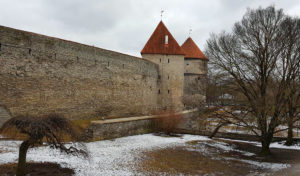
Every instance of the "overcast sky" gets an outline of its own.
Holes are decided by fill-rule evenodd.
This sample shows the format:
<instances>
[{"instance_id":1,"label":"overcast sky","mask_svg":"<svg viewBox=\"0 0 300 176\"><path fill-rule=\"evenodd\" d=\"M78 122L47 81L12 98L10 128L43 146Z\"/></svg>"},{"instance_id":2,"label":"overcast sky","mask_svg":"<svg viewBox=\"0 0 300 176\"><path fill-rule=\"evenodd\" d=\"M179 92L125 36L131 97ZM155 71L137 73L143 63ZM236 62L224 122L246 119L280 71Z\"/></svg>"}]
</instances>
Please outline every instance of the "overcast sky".
<instances>
[{"instance_id":1,"label":"overcast sky","mask_svg":"<svg viewBox=\"0 0 300 176\"><path fill-rule=\"evenodd\" d=\"M180 45L185 41L189 34L190 27L193 30L191 36L201 49L204 50L206 41L209 37L209 33L218 33L223 30L230 31L234 23L240 20L248 7L252 8L256 8L260 6L265 7L273 4L277 8L283 8L284 12L292 16L300 16L300 0L0 0L0 25L6 26L47 35L74 41L136 56L140 56L140 52L161 19L159 11L164 10L163 21Z\"/></svg>"}]
</instances>

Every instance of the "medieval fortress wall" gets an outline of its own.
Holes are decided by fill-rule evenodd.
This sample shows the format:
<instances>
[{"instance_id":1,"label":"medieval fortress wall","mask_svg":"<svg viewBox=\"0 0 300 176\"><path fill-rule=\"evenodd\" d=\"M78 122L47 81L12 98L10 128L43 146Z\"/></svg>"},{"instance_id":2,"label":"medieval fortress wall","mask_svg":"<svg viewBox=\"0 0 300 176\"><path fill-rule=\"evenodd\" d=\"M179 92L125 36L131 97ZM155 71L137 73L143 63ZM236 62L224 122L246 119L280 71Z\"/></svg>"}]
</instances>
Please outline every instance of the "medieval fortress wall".
<instances>
[{"instance_id":1,"label":"medieval fortress wall","mask_svg":"<svg viewBox=\"0 0 300 176\"><path fill-rule=\"evenodd\" d=\"M150 114L158 108L158 82L159 69L158 65L144 59L102 49L77 43L27 32L0 26L0 102L1 112L4 108L10 111L11 115L28 114L46 114L54 112L62 114L69 118L75 119L84 118L90 118L107 114L118 117L123 116Z\"/></svg>"}]
</instances>

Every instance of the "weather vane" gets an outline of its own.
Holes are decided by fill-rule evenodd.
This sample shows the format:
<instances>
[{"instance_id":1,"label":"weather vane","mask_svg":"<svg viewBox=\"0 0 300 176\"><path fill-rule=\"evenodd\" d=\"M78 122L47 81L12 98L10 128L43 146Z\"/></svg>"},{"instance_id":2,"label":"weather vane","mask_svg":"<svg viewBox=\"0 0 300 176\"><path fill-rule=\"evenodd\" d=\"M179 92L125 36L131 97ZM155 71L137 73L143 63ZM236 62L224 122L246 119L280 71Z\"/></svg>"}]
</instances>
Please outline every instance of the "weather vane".
<instances>
[{"instance_id":1,"label":"weather vane","mask_svg":"<svg viewBox=\"0 0 300 176\"><path fill-rule=\"evenodd\" d=\"M192 29L190 27L189 32L189 37L190 37L192 33Z\"/></svg>"},{"instance_id":2,"label":"weather vane","mask_svg":"<svg viewBox=\"0 0 300 176\"><path fill-rule=\"evenodd\" d=\"M163 16L164 10L161 10L161 21Z\"/></svg>"}]
</instances>

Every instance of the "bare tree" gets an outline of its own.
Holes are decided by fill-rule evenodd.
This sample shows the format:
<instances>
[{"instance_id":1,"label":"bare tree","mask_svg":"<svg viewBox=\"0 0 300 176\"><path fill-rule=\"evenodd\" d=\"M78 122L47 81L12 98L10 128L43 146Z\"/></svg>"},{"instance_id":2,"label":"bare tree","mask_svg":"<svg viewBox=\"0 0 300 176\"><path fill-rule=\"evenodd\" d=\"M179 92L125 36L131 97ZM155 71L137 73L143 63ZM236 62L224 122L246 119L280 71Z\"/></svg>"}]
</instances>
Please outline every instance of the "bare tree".
<instances>
[{"instance_id":1,"label":"bare tree","mask_svg":"<svg viewBox=\"0 0 300 176\"><path fill-rule=\"evenodd\" d=\"M276 76L277 80L275 81L280 81L281 77L287 87L285 92L286 96L286 106L285 119L288 126L288 134L286 142L286 145L292 145L293 141L293 133L294 123L300 119L296 116L299 114L300 102L300 43L300 19L296 18L287 17L284 21L281 28L281 32L284 34L285 38L284 42L286 43L286 47L283 50L282 55L282 59L280 63L282 65L278 70L279 80Z\"/></svg>"},{"instance_id":2,"label":"bare tree","mask_svg":"<svg viewBox=\"0 0 300 176\"><path fill-rule=\"evenodd\" d=\"M83 149L78 149L74 146L66 147L63 141L67 136L72 140L78 140L79 135L74 128L69 120L54 114L42 117L20 116L15 117L11 119L4 123L1 129L2 134L12 137L16 135L11 133L12 129L16 129L15 131L26 135L28 137L21 144L19 150L19 156L18 165L16 173L17 176L22 176L26 174L26 157L28 149L35 146L43 144L43 142L53 148L56 148L68 154L81 155L88 157L87 152Z\"/></svg>"},{"instance_id":3,"label":"bare tree","mask_svg":"<svg viewBox=\"0 0 300 176\"><path fill-rule=\"evenodd\" d=\"M229 33L224 32L219 35L212 35L207 44L206 54L216 68L222 71L230 77L237 87L237 91L243 96L245 101L235 105L235 109L241 109L242 113L238 115L231 113L231 118L227 118L228 123L238 124L252 131L259 136L262 145L261 154L267 155L270 154L269 146L272 140L276 127L281 124L284 118L283 114L285 105L287 101L286 96L286 92L288 88L287 81L289 81L285 74L288 72L286 63L287 58L283 55L288 44L286 41L287 34L281 31L287 17L284 15L282 10L277 10L273 7L268 7L264 9L260 8L255 10L248 9L242 20L234 25L233 32Z\"/></svg>"},{"instance_id":4,"label":"bare tree","mask_svg":"<svg viewBox=\"0 0 300 176\"><path fill-rule=\"evenodd\" d=\"M281 129L277 131L280 132L278 131L288 130L287 135L287 137L285 145L287 145L289 146L293 144L293 130L295 127L295 123L299 121L300 121L300 91L300 87L299 85L297 86L294 85L293 87L292 85L287 94L287 102L286 107L285 118L287 126L287 129ZM296 83L298 84L300 83Z\"/></svg>"}]
</instances>

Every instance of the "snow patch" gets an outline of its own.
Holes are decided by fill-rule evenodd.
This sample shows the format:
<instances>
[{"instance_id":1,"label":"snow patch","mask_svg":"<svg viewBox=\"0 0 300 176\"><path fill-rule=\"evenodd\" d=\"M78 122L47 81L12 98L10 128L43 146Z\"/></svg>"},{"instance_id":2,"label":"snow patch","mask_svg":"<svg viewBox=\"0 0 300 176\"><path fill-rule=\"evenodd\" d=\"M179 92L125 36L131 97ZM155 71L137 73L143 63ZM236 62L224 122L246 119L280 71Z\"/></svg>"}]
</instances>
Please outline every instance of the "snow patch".
<instances>
[{"instance_id":1,"label":"snow patch","mask_svg":"<svg viewBox=\"0 0 300 176\"><path fill-rule=\"evenodd\" d=\"M261 162L250 160L239 159L228 157L224 159L229 160L234 160L249 164L253 165L257 167L267 169L271 169L273 171L278 171L282 169L285 169L291 166L290 164L273 163L265 162Z\"/></svg>"}]
</instances>

